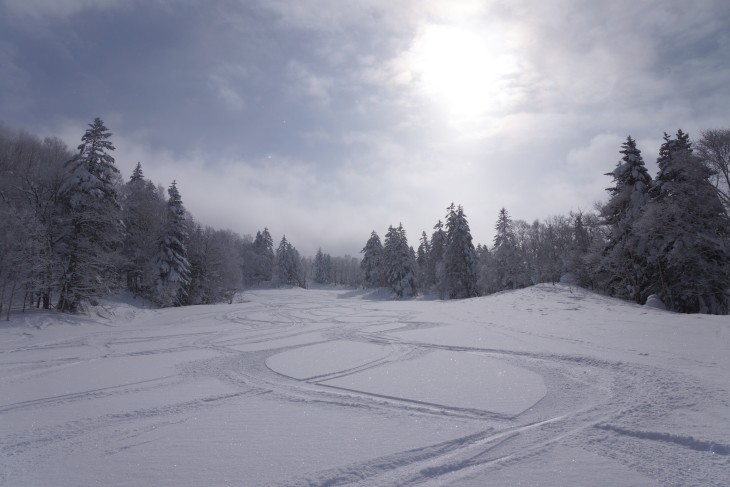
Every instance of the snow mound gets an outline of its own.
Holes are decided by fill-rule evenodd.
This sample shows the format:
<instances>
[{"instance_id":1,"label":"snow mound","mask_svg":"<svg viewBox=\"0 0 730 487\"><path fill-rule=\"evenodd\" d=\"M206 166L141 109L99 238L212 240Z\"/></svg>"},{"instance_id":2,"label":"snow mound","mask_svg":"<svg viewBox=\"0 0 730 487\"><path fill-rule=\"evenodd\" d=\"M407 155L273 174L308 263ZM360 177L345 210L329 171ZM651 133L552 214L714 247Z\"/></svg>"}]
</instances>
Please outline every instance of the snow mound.
<instances>
[{"instance_id":1,"label":"snow mound","mask_svg":"<svg viewBox=\"0 0 730 487\"><path fill-rule=\"evenodd\" d=\"M659 296L653 294L648 297L646 302L645 305L647 307L663 310L667 309L665 305L659 297Z\"/></svg>"}]
</instances>

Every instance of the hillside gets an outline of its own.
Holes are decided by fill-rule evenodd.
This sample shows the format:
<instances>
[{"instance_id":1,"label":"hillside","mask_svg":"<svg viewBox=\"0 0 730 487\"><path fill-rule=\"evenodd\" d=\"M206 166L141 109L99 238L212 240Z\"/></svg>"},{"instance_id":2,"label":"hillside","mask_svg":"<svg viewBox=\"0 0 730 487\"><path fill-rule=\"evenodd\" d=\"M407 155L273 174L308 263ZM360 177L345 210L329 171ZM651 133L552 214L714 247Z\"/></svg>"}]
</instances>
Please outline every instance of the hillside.
<instances>
[{"instance_id":1,"label":"hillside","mask_svg":"<svg viewBox=\"0 0 730 487\"><path fill-rule=\"evenodd\" d=\"M324 289L247 291L238 304L147 310L132 301L109 303L89 317L52 314L19 315L0 325L0 486L109 485L529 485L729 485L730 476L730 321L727 317L675 314L634 305L563 286L544 285L464 301L385 301L367 292Z\"/></svg>"}]
</instances>

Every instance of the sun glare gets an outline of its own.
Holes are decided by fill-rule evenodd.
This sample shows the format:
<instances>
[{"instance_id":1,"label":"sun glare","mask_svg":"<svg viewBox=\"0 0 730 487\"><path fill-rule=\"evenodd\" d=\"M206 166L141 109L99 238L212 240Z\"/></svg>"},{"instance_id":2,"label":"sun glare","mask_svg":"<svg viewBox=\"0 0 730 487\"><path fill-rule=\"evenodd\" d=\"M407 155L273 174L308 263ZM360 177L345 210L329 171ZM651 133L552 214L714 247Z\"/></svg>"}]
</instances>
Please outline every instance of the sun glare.
<instances>
[{"instance_id":1,"label":"sun glare","mask_svg":"<svg viewBox=\"0 0 730 487\"><path fill-rule=\"evenodd\" d=\"M452 121L468 122L485 115L498 111L513 99L515 94L509 83L517 71L515 59L508 51L503 40L493 33L483 32L455 26L439 25L431 25L423 29L414 42L411 52L411 70L422 94L440 104L445 109Z\"/></svg>"}]
</instances>

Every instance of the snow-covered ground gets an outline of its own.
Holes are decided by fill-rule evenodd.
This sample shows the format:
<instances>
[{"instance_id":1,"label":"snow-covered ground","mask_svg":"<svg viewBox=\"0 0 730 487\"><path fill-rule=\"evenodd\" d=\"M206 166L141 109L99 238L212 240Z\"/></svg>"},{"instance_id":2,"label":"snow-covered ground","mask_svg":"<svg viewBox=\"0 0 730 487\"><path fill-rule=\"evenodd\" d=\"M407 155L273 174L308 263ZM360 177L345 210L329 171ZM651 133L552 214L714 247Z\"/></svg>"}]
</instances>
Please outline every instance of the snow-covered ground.
<instances>
[{"instance_id":1,"label":"snow-covered ground","mask_svg":"<svg viewBox=\"0 0 730 487\"><path fill-rule=\"evenodd\" d=\"M247 292L240 304L153 310L122 303L106 306L96 318L35 313L0 323L0 486L148 485L161 486L236 485L548 485L730 485L730 317L678 315L621 302L563 286L543 285L466 301L381 301L363 292L339 290L266 290Z\"/></svg>"}]
</instances>

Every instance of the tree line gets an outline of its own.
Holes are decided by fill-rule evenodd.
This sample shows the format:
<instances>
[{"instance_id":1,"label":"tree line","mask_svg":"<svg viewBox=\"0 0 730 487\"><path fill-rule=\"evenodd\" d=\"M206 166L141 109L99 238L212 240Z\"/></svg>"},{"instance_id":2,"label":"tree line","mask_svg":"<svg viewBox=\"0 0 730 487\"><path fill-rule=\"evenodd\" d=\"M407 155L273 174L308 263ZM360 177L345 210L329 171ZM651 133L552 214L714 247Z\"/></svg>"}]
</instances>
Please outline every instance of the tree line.
<instances>
[{"instance_id":1,"label":"tree line","mask_svg":"<svg viewBox=\"0 0 730 487\"><path fill-rule=\"evenodd\" d=\"M417 250L409 246L403 226L389 227L383 244L374 230L362 250L361 267L364 285L368 287L389 286L396 296L415 296L418 290L435 293L443 299L472 297L547 282L563 280L613 296L644 304L652 294L670 310L689 313L727 314L729 309L730 275L730 130L706 130L694 145L681 129L674 138L665 133L658 160L658 173L654 179L649 174L635 140L629 136L620 148L621 158L614 169L605 175L612 177L608 201L598 205L595 212L574 212L531 223L512 219L505 208L500 209L496 222L493 246L473 245L467 218L462 207L453 204L447 208L445 223L437 222L430 237L423 231Z\"/></svg>"},{"instance_id":2,"label":"tree line","mask_svg":"<svg viewBox=\"0 0 730 487\"><path fill-rule=\"evenodd\" d=\"M126 289L163 307L230 301L242 286L263 283L304 285L306 276L300 254L284 237L276 251L268 229L257 232L255 239L226 230L217 230L197 223L184 206L180 191L174 180L167 189L145 178L139 162L128 181L123 181L112 154L115 148L111 141L111 133L100 118L96 118L84 133L76 152L72 151L59 139L52 137L43 139L0 126L0 314L4 309L9 320L11 308L39 307L73 313L95 303L104 295Z\"/></svg>"},{"instance_id":3,"label":"tree line","mask_svg":"<svg viewBox=\"0 0 730 487\"><path fill-rule=\"evenodd\" d=\"M320 248L314 257L303 257L284 235L276 247L267 227L252 237L200 225L185 208L175 180L166 189L145 178L140 162L125 182L115 165L110 131L98 117L87 128L76 151L71 151L59 138L40 138L0 126L0 311L32 306L74 312L112 292L126 289L163 307L231 301L235 293L248 286L307 286L308 282L349 286L390 287L397 298L431 292L443 299L467 298L561 279L611 295L643 304L652 294L674 311L727 314L730 283L729 219L730 199L730 130L707 130L693 144L681 129L674 137L664 134L655 178L650 177L635 141L629 136L620 148L621 159L607 175L612 179L607 201L592 212L577 211L530 223L512 219L504 207L498 212L492 246L474 244L464 208L451 204L428 236L424 230L414 251L401 224L387 228L383 242L374 230L361 252L363 258L331 256Z\"/></svg>"}]
</instances>

